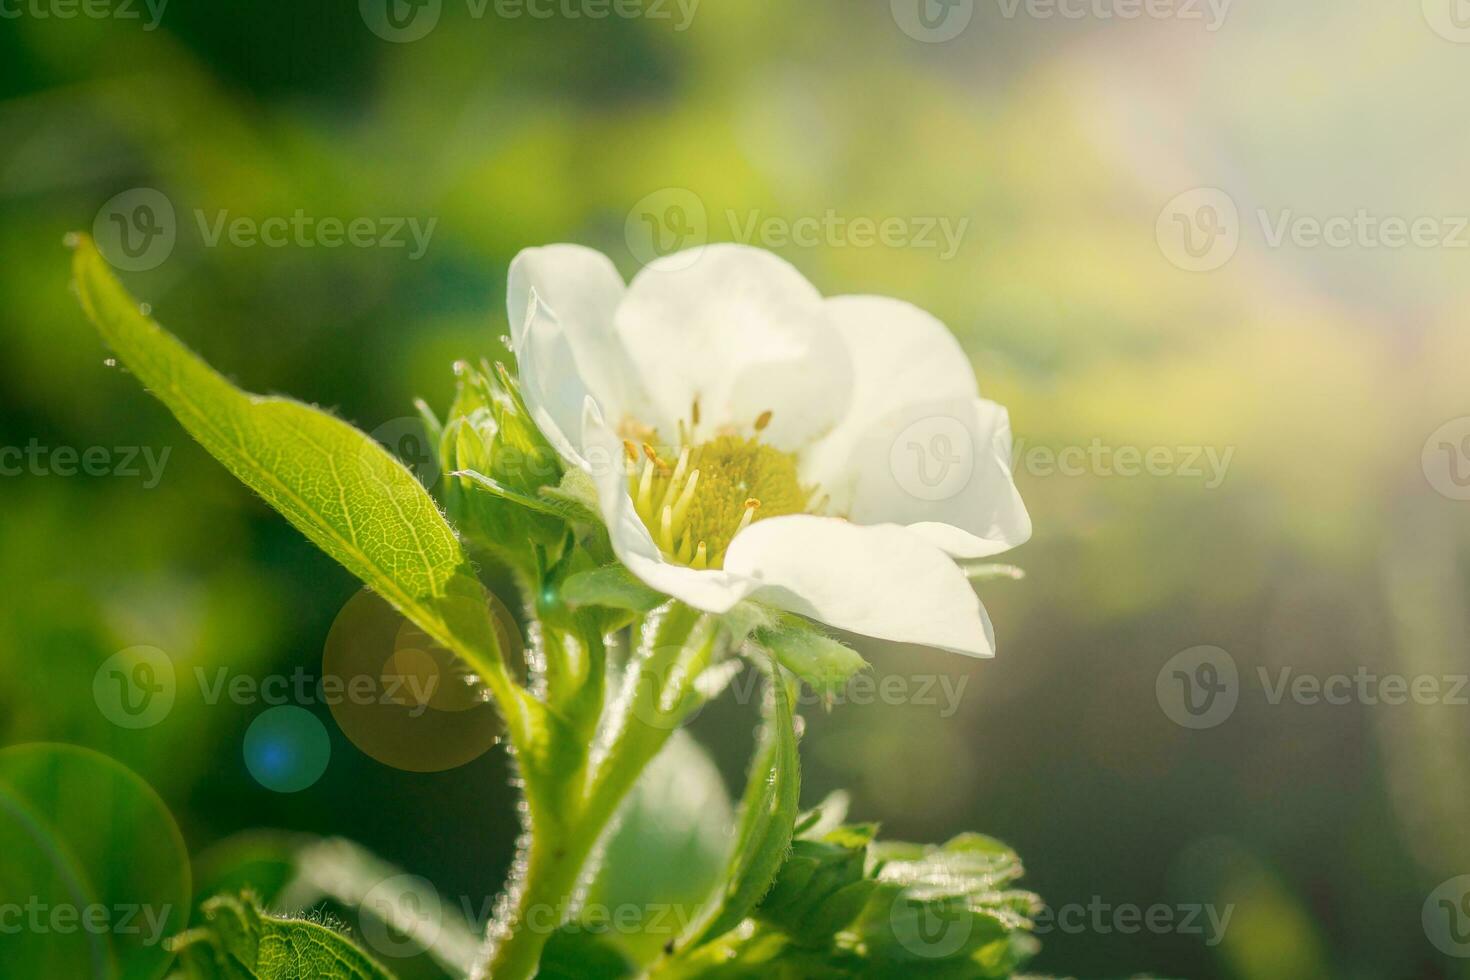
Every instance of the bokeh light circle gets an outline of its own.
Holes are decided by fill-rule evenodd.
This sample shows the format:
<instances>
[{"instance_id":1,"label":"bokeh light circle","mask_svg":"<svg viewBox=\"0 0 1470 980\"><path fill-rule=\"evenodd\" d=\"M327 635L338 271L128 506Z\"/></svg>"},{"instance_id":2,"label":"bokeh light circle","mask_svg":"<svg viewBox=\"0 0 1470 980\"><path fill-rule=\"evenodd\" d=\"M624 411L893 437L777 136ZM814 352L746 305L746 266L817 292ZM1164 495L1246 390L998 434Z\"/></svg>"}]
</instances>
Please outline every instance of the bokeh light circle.
<instances>
[{"instance_id":1,"label":"bokeh light circle","mask_svg":"<svg viewBox=\"0 0 1470 980\"><path fill-rule=\"evenodd\" d=\"M481 756L497 743L503 731L498 714L463 663L369 589L362 589L348 600L334 622L324 645L322 674L328 706L340 730L359 750L387 766L410 772L439 772L462 766ZM524 649L520 631L508 609L492 595L488 607L507 663L520 663Z\"/></svg>"},{"instance_id":2,"label":"bokeh light circle","mask_svg":"<svg viewBox=\"0 0 1470 980\"><path fill-rule=\"evenodd\" d=\"M267 709L250 724L244 739L244 758L248 771L262 786L279 793L299 792L315 784L324 773L330 760L330 739L323 723L307 709L291 705L283 705Z\"/></svg>"}]
</instances>

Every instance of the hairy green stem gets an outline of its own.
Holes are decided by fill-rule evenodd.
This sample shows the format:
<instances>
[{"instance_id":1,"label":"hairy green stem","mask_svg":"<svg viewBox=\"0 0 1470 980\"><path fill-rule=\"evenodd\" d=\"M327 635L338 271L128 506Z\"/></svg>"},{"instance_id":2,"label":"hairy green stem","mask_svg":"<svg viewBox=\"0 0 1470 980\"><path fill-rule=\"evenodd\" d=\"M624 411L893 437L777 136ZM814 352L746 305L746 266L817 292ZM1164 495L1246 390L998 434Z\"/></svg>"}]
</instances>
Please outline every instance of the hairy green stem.
<instances>
[{"instance_id":1,"label":"hairy green stem","mask_svg":"<svg viewBox=\"0 0 1470 980\"><path fill-rule=\"evenodd\" d=\"M549 937L572 913L578 887L589 870L588 863L618 810L641 775L697 701L694 682L718 653L722 632L717 623L680 604L673 604L653 626L640 653L628 667L627 691L606 710L617 715L604 719L615 733L592 771L565 775L577 783L563 794L569 811L559 814L558 826L550 827L533 817L530 842L511 894L512 906L493 923L485 955L472 976L478 980L523 980L534 975ZM601 683L600 670L592 670L587 681ZM603 653L600 642L592 652L600 660ZM528 795L539 788L527 785Z\"/></svg>"}]
</instances>

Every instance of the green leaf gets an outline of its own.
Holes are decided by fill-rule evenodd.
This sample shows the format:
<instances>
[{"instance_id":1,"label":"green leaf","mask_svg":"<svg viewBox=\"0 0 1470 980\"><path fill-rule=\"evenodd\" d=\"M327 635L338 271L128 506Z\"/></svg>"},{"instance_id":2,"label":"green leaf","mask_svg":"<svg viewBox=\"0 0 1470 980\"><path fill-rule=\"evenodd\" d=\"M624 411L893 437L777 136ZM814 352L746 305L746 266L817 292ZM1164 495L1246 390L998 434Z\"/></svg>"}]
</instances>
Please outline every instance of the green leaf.
<instances>
[{"instance_id":1,"label":"green leaf","mask_svg":"<svg viewBox=\"0 0 1470 980\"><path fill-rule=\"evenodd\" d=\"M543 950L536 972L536 980L625 980L636 975L636 967L625 958L607 936L591 933L576 924L568 924L553 933Z\"/></svg>"},{"instance_id":2,"label":"green leaf","mask_svg":"<svg viewBox=\"0 0 1470 980\"><path fill-rule=\"evenodd\" d=\"M848 925L862 912L877 885L875 881L865 878L868 846L877 832L876 824L841 826L829 832L795 840L790 854L756 912L756 917L791 936L801 945L816 946L829 942L837 931Z\"/></svg>"},{"instance_id":3,"label":"green leaf","mask_svg":"<svg viewBox=\"0 0 1470 980\"><path fill-rule=\"evenodd\" d=\"M740 924L757 906L770 887L786 857L798 813L800 772L791 696L779 666L772 660L769 673L770 704L760 747L750 773L743 801L736 845L726 875L727 884L719 899L702 919L692 946L705 944Z\"/></svg>"},{"instance_id":4,"label":"green leaf","mask_svg":"<svg viewBox=\"0 0 1470 980\"><path fill-rule=\"evenodd\" d=\"M104 340L140 381L168 407L185 429L234 474L316 544L388 600L438 642L460 654L506 701L511 699L511 683L505 673L484 592L455 535L424 488L403 465L367 435L320 409L284 398L251 395L234 386L138 309L89 239L78 235L73 271L83 307Z\"/></svg>"},{"instance_id":5,"label":"green leaf","mask_svg":"<svg viewBox=\"0 0 1470 980\"><path fill-rule=\"evenodd\" d=\"M677 729L641 776L618 815L616 826L605 846L603 861L583 907L595 911L595 918L584 918L584 925L601 934L637 963L646 964L683 932L720 882L734 820L733 808L720 773L708 755L687 732Z\"/></svg>"},{"instance_id":6,"label":"green leaf","mask_svg":"<svg viewBox=\"0 0 1470 980\"><path fill-rule=\"evenodd\" d=\"M1032 893L1006 888L1024 872L1015 852L1001 842L978 834L964 834L939 847L894 843L874 844L871 850L878 889L855 928L872 957L910 964L963 963L968 977L1004 977L1035 950L1028 933L1041 901Z\"/></svg>"},{"instance_id":7,"label":"green leaf","mask_svg":"<svg viewBox=\"0 0 1470 980\"><path fill-rule=\"evenodd\" d=\"M822 633L805 621L793 616L783 616L776 624L756 628L752 635L753 642L775 656L782 666L824 697L837 694L854 675L868 666L867 662L852 649Z\"/></svg>"},{"instance_id":8,"label":"green leaf","mask_svg":"<svg viewBox=\"0 0 1470 980\"><path fill-rule=\"evenodd\" d=\"M322 924L304 920L275 917L261 912L248 894L239 898L221 895L204 904L205 926L182 934L170 943L190 980L393 980L393 976L344 936Z\"/></svg>"},{"instance_id":9,"label":"green leaf","mask_svg":"<svg viewBox=\"0 0 1470 980\"><path fill-rule=\"evenodd\" d=\"M361 846L341 838L320 838L307 834L251 830L209 846L194 861L199 894L207 898L250 892L259 906L294 915L324 911L357 922L365 937L388 936L392 950L377 947L379 952L403 958L400 962L416 965L420 949L451 977L468 975L483 941L478 928L433 890L429 883L376 857ZM197 909L191 925L204 925L202 906Z\"/></svg>"},{"instance_id":10,"label":"green leaf","mask_svg":"<svg viewBox=\"0 0 1470 980\"><path fill-rule=\"evenodd\" d=\"M568 577L560 589L562 599L571 606L595 605L647 614L666 601L667 597L649 587L620 564L613 564L574 574Z\"/></svg>"}]
</instances>

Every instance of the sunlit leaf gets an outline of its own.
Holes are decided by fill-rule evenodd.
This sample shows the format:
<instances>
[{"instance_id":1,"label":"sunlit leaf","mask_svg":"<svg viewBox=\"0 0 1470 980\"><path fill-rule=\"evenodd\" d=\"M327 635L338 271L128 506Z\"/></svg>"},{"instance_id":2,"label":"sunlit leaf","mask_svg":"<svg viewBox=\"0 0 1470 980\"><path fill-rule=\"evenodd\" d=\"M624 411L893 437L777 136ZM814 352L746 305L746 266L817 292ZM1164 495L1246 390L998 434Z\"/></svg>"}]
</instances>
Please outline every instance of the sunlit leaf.
<instances>
[{"instance_id":1,"label":"sunlit leaf","mask_svg":"<svg viewBox=\"0 0 1470 980\"><path fill-rule=\"evenodd\" d=\"M343 935L324 925L306 920L275 917L259 911L250 895L237 898L221 895L204 904L205 925L180 935L171 944L190 980L391 980L393 976Z\"/></svg>"},{"instance_id":2,"label":"sunlit leaf","mask_svg":"<svg viewBox=\"0 0 1470 980\"><path fill-rule=\"evenodd\" d=\"M111 272L89 238L78 236L73 268L82 305L105 342L148 389L162 401L195 439L312 541L377 591L440 643L454 650L490 681L502 674L496 637L483 590L454 533L419 480L369 436L320 409L284 398L251 395L237 388L142 312Z\"/></svg>"}]
</instances>

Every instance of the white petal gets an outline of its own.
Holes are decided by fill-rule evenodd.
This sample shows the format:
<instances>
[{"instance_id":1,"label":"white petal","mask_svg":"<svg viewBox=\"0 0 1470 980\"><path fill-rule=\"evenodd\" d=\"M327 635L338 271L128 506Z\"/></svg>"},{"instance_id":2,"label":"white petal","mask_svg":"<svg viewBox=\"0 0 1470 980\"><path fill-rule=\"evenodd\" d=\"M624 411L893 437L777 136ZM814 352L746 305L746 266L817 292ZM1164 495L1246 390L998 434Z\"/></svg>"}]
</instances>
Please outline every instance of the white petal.
<instances>
[{"instance_id":1,"label":"white petal","mask_svg":"<svg viewBox=\"0 0 1470 980\"><path fill-rule=\"evenodd\" d=\"M848 631L883 639L929 645L976 657L994 656L994 639L989 619L965 575L941 549L897 524L861 526L840 519L797 515L771 518L753 523L731 543L725 561L726 571L761 579L752 598Z\"/></svg>"},{"instance_id":2,"label":"white petal","mask_svg":"<svg viewBox=\"0 0 1470 980\"><path fill-rule=\"evenodd\" d=\"M748 431L765 411L773 413L763 439L781 449L798 449L828 431L846 411L851 385L850 368L841 339L828 323L821 295L792 266L770 253L747 246L720 244L667 256L648 265L635 276L616 315L616 328L638 367L657 416L649 420L666 439L675 435L679 421L689 422L696 397L700 406L699 438L705 438L724 425Z\"/></svg>"},{"instance_id":3,"label":"white petal","mask_svg":"<svg viewBox=\"0 0 1470 980\"><path fill-rule=\"evenodd\" d=\"M539 426L563 453L580 434L582 405L589 393L616 419L628 412L647 411L635 372L612 327L614 313L626 289L611 261L597 251L574 245L554 245L522 251L510 265L507 290L508 313L523 395Z\"/></svg>"},{"instance_id":4,"label":"white petal","mask_svg":"<svg viewBox=\"0 0 1470 980\"><path fill-rule=\"evenodd\" d=\"M840 296L824 301L829 319L845 342L853 372L853 397L849 410L826 442L837 444L856 440L879 419L912 402L964 397L979 398L979 391L969 359L949 329L935 317L913 305L897 299L872 296Z\"/></svg>"},{"instance_id":5,"label":"white petal","mask_svg":"<svg viewBox=\"0 0 1470 980\"><path fill-rule=\"evenodd\" d=\"M607 425L597 404L589 398L585 403L580 453L584 466L597 485L600 506L616 556L631 572L649 586L706 612L724 613L749 595L759 584L748 577L725 570L697 570L666 561L636 511L628 490L622 441Z\"/></svg>"},{"instance_id":6,"label":"white petal","mask_svg":"<svg viewBox=\"0 0 1470 980\"><path fill-rule=\"evenodd\" d=\"M969 360L948 329L934 317L903 301L877 297L838 297L826 301L832 319L848 345L854 372L854 396L847 417L803 459L803 479L819 484L831 498L830 509L860 523L905 523L956 557L975 558L993 555L1026 541L1032 526L1010 474L1011 437L1008 417L1003 407L981 399Z\"/></svg>"},{"instance_id":7,"label":"white petal","mask_svg":"<svg viewBox=\"0 0 1470 980\"><path fill-rule=\"evenodd\" d=\"M858 523L901 522L958 558L980 558L1003 552L1028 540L1033 526L1010 473L1011 435L1007 410L993 402L976 399L911 404L876 422L856 445L837 486L845 488L849 502L845 516Z\"/></svg>"}]
</instances>

